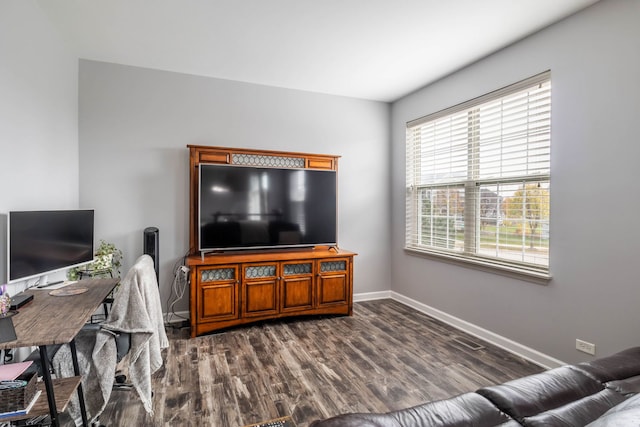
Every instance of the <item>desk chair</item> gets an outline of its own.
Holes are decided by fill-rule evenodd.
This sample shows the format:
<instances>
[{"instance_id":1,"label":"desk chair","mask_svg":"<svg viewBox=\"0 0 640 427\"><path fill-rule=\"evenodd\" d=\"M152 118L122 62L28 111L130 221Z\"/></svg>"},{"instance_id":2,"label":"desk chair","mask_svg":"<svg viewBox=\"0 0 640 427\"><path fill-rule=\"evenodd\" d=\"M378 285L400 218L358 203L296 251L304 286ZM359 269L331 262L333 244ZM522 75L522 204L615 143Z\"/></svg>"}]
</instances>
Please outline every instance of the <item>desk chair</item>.
<instances>
[{"instance_id":1,"label":"desk chair","mask_svg":"<svg viewBox=\"0 0 640 427\"><path fill-rule=\"evenodd\" d=\"M76 345L83 378L83 385L87 410L94 420L102 413L110 397L115 381L116 368L119 362L123 362L128 373L128 380L139 396L147 412L152 413L151 375L163 365L161 350L168 347L168 340L165 331L158 286L152 259L149 255L141 255L126 274L115 292L110 311L105 321L94 325L88 325L76 339ZM54 370L63 377L70 368L70 352L68 346L63 346L53 358ZM78 420L79 408L76 401L69 404L69 415Z\"/></svg>"}]
</instances>

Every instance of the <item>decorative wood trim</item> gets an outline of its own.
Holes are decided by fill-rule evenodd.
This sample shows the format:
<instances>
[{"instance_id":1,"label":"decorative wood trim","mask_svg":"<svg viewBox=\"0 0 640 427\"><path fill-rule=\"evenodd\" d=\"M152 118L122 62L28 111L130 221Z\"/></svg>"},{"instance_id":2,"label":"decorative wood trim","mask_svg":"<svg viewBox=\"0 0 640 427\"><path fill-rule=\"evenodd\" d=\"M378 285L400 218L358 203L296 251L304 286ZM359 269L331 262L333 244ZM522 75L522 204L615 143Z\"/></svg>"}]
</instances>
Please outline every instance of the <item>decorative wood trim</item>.
<instances>
[{"instance_id":1,"label":"decorative wood trim","mask_svg":"<svg viewBox=\"0 0 640 427\"><path fill-rule=\"evenodd\" d=\"M319 158L311 157L307 159L306 168L315 169L323 169L332 170L337 169L335 163L335 159L331 158Z\"/></svg>"},{"instance_id":2,"label":"decorative wood trim","mask_svg":"<svg viewBox=\"0 0 640 427\"><path fill-rule=\"evenodd\" d=\"M232 161L229 153L221 152L215 152L208 152L200 153L199 163L213 163L228 164Z\"/></svg>"}]
</instances>

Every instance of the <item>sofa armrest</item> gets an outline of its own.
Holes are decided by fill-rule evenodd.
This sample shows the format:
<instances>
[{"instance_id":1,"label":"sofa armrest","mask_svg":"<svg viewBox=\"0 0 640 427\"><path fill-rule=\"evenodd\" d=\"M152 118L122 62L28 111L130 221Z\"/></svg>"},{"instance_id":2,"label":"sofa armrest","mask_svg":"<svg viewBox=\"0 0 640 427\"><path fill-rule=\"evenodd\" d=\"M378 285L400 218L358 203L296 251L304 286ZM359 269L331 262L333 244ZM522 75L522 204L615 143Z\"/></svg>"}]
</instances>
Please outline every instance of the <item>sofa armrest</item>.
<instances>
[{"instance_id":1,"label":"sofa armrest","mask_svg":"<svg viewBox=\"0 0 640 427\"><path fill-rule=\"evenodd\" d=\"M588 362L581 363L571 366L572 369L581 371L603 383L615 380L619 380L640 375L640 347L633 347L606 357L601 358Z\"/></svg>"},{"instance_id":2,"label":"sofa armrest","mask_svg":"<svg viewBox=\"0 0 640 427\"><path fill-rule=\"evenodd\" d=\"M546 411L560 407L590 395L598 393L604 389L604 385L589 376L565 366L537 374L510 381L503 384L480 389L476 392L485 397L505 413L519 421Z\"/></svg>"}]
</instances>

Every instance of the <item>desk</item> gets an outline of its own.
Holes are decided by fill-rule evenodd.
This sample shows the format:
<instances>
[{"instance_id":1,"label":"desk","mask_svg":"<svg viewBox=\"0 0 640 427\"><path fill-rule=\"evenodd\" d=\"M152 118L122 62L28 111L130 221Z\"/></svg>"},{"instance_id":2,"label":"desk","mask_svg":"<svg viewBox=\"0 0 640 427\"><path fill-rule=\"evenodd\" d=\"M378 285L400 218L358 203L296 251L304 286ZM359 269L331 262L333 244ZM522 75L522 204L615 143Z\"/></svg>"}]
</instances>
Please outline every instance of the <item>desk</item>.
<instances>
[{"instance_id":1,"label":"desk","mask_svg":"<svg viewBox=\"0 0 640 427\"><path fill-rule=\"evenodd\" d=\"M49 413L53 426L59 426L58 407L63 411L73 392L77 389L84 425L88 425L78 365L74 339L83 326L91 317L118 283L119 279L107 278L94 278L79 281L75 284L69 285L64 289L85 287L89 290L81 294L69 296L49 296L50 290L45 289L35 290L31 289L24 292L34 295L34 300L19 309L19 313L12 317L17 339L10 342L0 343L0 349L38 346L42 365L44 386L47 403L40 397L27 416L16 418L28 418ZM76 377L56 379L51 378L46 345L70 344L74 368Z\"/></svg>"}]
</instances>

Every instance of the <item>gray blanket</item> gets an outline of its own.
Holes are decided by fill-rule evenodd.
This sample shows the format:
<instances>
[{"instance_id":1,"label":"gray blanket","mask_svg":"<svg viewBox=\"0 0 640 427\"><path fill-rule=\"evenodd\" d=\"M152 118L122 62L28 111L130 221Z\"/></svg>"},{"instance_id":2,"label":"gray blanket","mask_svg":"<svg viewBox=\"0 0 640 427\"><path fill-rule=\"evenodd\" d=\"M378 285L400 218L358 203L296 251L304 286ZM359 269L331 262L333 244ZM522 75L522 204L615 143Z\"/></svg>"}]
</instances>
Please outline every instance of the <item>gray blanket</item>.
<instances>
[{"instance_id":1,"label":"gray blanket","mask_svg":"<svg viewBox=\"0 0 640 427\"><path fill-rule=\"evenodd\" d=\"M131 347L127 356L123 359L129 380L137 392L147 413L153 413L152 402L151 375L163 365L161 350L168 347L156 277L152 257L143 254L136 262L121 282L116 292L112 306L106 321L101 324L101 328L95 337L93 346L90 341L81 343L77 337L76 342L81 370L84 376L85 400L90 419L94 419L101 414L109 399L114 382L117 360L115 333L127 333L131 335ZM54 359L54 368L58 374L65 376L72 375L69 350L62 348ZM79 417L79 408L76 402L71 402L69 409L70 415L77 421Z\"/></svg>"}]
</instances>

